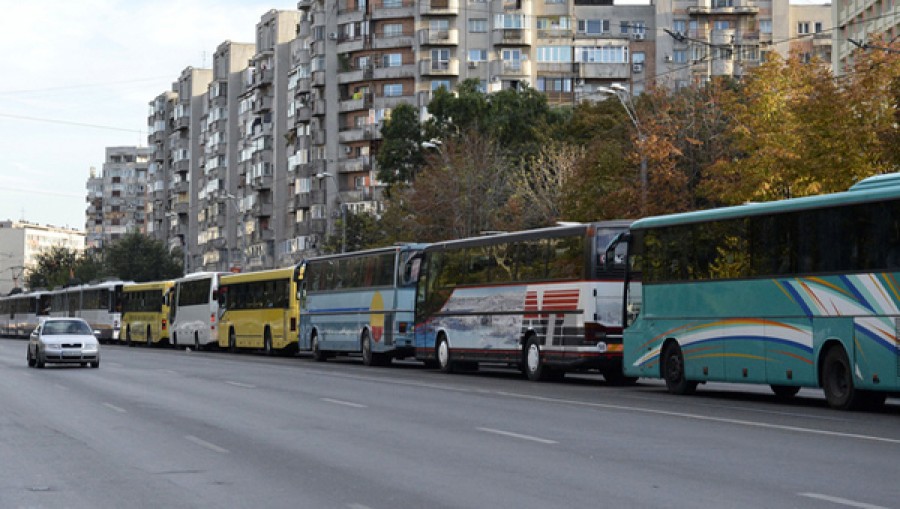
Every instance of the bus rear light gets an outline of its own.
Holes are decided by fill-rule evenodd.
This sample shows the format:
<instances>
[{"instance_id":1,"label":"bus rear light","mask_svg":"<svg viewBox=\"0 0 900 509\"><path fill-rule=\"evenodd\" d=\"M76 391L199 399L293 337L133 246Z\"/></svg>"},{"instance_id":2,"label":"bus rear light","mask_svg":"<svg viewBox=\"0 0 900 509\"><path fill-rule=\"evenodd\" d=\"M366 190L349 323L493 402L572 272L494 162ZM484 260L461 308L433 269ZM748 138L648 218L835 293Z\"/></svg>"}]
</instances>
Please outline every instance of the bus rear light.
<instances>
[{"instance_id":1,"label":"bus rear light","mask_svg":"<svg viewBox=\"0 0 900 509\"><path fill-rule=\"evenodd\" d=\"M400 334L404 334L407 332L408 328L408 323L406 322L398 322L398 331Z\"/></svg>"},{"instance_id":2,"label":"bus rear light","mask_svg":"<svg viewBox=\"0 0 900 509\"><path fill-rule=\"evenodd\" d=\"M167 330L167 320L162 318L161 325L162 330Z\"/></svg>"},{"instance_id":3,"label":"bus rear light","mask_svg":"<svg viewBox=\"0 0 900 509\"><path fill-rule=\"evenodd\" d=\"M291 317L290 322L290 331L296 331L296 319L295 317Z\"/></svg>"}]
</instances>

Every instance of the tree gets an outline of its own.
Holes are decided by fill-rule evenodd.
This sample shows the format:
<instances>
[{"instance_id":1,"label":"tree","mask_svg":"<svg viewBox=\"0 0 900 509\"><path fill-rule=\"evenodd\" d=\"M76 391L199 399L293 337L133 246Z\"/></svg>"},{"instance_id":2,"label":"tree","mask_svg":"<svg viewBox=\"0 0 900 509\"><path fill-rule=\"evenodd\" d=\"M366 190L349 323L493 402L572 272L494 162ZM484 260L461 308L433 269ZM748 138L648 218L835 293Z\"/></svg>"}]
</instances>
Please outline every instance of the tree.
<instances>
[{"instance_id":1,"label":"tree","mask_svg":"<svg viewBox=\"0 0 900 509\"><path fill-rule=\"evenodd\" d=\"M586 152L585 147L552 140L540 147L539 152L523 164L518 165L511 176L512 197L508 205L522 221L524 228L547 226L565 218L563 214L564 194L567 188L579 186L574 180L577 168L585 158Z\"/></svg>"},{"instance_id":2,"label":"tree","mask_svg":"<svg viewBox=\"0 0 900 509\"><path fill-rule=\"evenodd\" d=\"M339 220L335 226L335 232L327 237L322 249L324 253L337 253L342 252L342 248L347 252L357 251L386 245L383 240L384 234L379 225L380 221L375 215L366 212L356 213L347 211L344 219ZM346 230L342 223L346 220ZM346 237L346 246L342 245Z\"/></svg>"},{"instance_id":3,"label":"tree","mask_svg":"<svg viewBox=\"0 0 900 509\"><path fill-rule=\"evenodd\" d=\"M383 141L376 156L376 160L378 164L378 179L382 182L389 184L397 182L411 182L424 164L424 157L422 153L423 136L416 109L411 105L404 103L395 108L381 130Z\"/></svg>"},{"instance_id":4,"label":"tree","mask_svg":"<svg viewBox=\"0 0 900 509\"><path fill-rule=\"evenodd\" d=\"M31 289L40 288L51 289L66 286L74 283L75 272L78 256L77 251L56 246L47 251L36 255L36 263L26 277L27 285Z\"/></svg>"},{"instance_id":5,"label":"tree","mask_svg":"<svg viewBox=\"0 0 900 509\"><path fill-rule=\"evenodd\" d=\"M136 232L132 232L125 235L106 250L106 262L109 273L123 280L129 280L139 282L164 280L179 277L183 274L182 255L179 249L169 252L161 241L146 236Z\"/></svg>"}]
</instances>

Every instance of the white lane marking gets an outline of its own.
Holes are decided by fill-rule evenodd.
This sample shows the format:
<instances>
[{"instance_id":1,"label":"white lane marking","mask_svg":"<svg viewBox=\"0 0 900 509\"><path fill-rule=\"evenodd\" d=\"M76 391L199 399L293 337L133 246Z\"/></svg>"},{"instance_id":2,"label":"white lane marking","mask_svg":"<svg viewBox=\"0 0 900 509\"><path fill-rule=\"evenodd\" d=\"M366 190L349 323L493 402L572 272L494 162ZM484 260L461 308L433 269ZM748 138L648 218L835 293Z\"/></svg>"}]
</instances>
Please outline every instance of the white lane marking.
<instances>
[{"instance_id":1,"label":"white lane marking","mask_svg":"<svg viewBox=\"0 0 900 509\"><path fill-rule=\"evenodd\" d=\"M536 442L544 444L557 444L558 442L551 440L517 433L506 431L489 428L478 427L477 430L485 432L504 436L514 438Z\"/></svg>"},{"instance_id":2,"label":"white lane marking","mask_svg":"<svg viewBox=\"0 0 900 509\"><path fill-rule=\"evenodd\" d=\"M321 401L327 402L339 405L346 406L354 408L367 408L367 405L345 401L328 398L321 398Z\"/></svg>"},{"instance_id":3,"label":"white lane marking","mask_svg":"<svg viewBox=\"0 0 900 509\"><path fill-rule=\"evenodd\" d=\"M753 421L708 416L686 413L622 405L618 405L577 401L503 392L497 392L498 395L530 400L590 407L634 412L683 418L704 421L714 422L767 429L773 429L801 433L846 438L894 444L900 446L900 439L896 439L851 433L839 432Z\"/></svg>"},{"instance_id":4,"label":"white lane marking","mask_svg":"<svg viewBox=\"0 0 900 509\"><path fill-rule=\"evenodd\" d=\"M862 509L889 509L885 507L851 500L838 497L836 497L815 493L798 493L799 496L830 502L836 504Z\"/></svg>"},{"instance_id":5,"label":"white lane marking","mask_svg":"<svg viewBox=\"0 0 900 509\"><path fill-rule=\"evenodd\" d=\"M368 506L361 504L356 503L352 503L347 505L348 509L373 509L369 506Z\"/></svg>"},{"instance_id":6,"label":"white lane marking","mask_svg":"<svg viewBox=\"0 0 900 509\"><path fill-rule=\"evenodd\" d=\"M218 453L228 453L228 450L211 443L192 435L188 435L183 437L189 441Z\"/></svg>"},{"instance_id":7,"label":"white lane marking","mask_svg":"<svg viewBox=\"0 0 900 509\"><path fill-rule=\"evenodd\" d=\"M126 413L128 412L124 409L110 403L103 403L104 406L116 412L121 413Z\"/></svg>"},{"instance_id":8,"label":"white lane marking","mask_svg":"<svg viewBox=\"0 0 900 509\"><path fill-rule=\"evenodd\" d=\"M256 386L254 385L238 382L230 381L226 381L225 383L236 387L247 388L256 388Z\"/></svg>"}]
</instances>

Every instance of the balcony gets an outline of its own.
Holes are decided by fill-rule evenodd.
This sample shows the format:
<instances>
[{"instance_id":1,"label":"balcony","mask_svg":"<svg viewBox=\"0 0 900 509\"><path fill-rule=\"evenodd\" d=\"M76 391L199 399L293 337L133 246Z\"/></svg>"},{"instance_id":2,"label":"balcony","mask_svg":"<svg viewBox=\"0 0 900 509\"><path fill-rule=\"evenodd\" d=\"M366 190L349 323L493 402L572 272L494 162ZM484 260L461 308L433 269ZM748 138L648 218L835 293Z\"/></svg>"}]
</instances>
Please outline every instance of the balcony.
<instances>
[{"instance_id":1,"label":"balcony","mask_svg":"<svg viewBox=\"0 0 900 509\"><path fill-rule=\"evenodd\" d=\"M453 58L448 61L426 59L419 61L419 71L422 76L459 76L459 59Z\"/></svg>"},{"instance_id":2,"label":"balcony","mask_svg":"<svg viewBox=\"0 0 900 509\"><path fill-rule=\"evenodd\" d=\"M698 0L696 6L689 6L687 10L690 15L755 15L759 13L760 8L754 4L755 0Z\"/></svg>"},{"instance_id":3,"label":"balcony","mask_svg":"<svg viewBox=\"0 0 900 509\"><path fill-rule=\"evenodd\" d=\"M175 119L175 129L188 129L190 126L190 115L181 115Z\"/></svg>"},{"instance_id":4,"label":"balcony","mask_svg":"<svg viewBox=\"0 0 900 509\"><path fill-rule=\"evenodd\" d=\"M458 29L440 30L423 29L418 32L419 45L424 46L458 45L459 41L459 33Z\"/></svg>"},{"instance_id":5,"label":"balcony","mask_svg":"<svg viewBox=\"0 0 900 509\"><path fill-rule=\"evenodd\" d=\"M324 116L326 113L326 104L324 99L318 99L313 102L312 111L312 116Z\"/></svg>"},{"instance_id":6,"label":"balcony","mask_svg":"<svg viewBox=\"0 0 900 509\"><path fill-rule=\"evenodd\" d=\"M185 173L189 172L190 168L190 159L181 159L174 162L173 166L173 170L178 173Z\"/></svg>"},{"instance_id":7,"label":"balcony","mask_svg":"<svg viewBox=\"0 0 900 509\"><path fill-rule=\"evenodd\" d=\"M492 35L492 41L494 45L503 46L528 46L532 45L533 34L533 30L521 29L515 28L517 29L494 29Z\"/></svg>"},{"instance_id":8,"label":"balcony","mask_svg":"<svg viewBox=\"0 0 900 509\"><path fill-rule=\"evenodd\" d=\"M252 233L250 239L252 243L262 243L272 241L275 237L275 233L273 229L265 228L256 230Z\"/></svg>"},{"instance_id":9,"label":"balcony","mask_svg":"<svg viewBox=\"0 0 900 509\"><path fill-rule=\"evenodd\" d=\"M527 60L520 60L516 61L512 60L501 60L492 62L493 75L504 77L527 77L531 75L531 61Z\"/></svg>"},{"instance_id":10,"label":"balcony","mask_svg":"<svg viewBox=\"0 0 900 509\"><path fill-rule=\"evenodd\" d=\"M415 16L416 4L416 0L374 0L371 4L372 11L371 18L375 20L403 18L412 18Z\"/></svg>"},{"instance_id":11,"label":"balcony","mask_svg":"<svg viewBox=\"0 0 900 509\"><path fill-rule=\"evenodd\" d=\"M410 78L411 79L416 77L416 68L415 64L404 64L404 65L387 67L382 67L374 69L373 78L377 80L390 80Z\"/></svg>"},{"instance_id":12,"label":"balcony","mask_svg":"<svg viewBox=\"0 0 900 509\"><path fill-rule=\"evenodd\" d=\"M307 192L305 193L300 193L295 195L293 200L293 204L294 210L301 210L309 209L312 204L311 194Z\"/></svg>"},{"instance_id":13,"label":"balcony","mask_svg":"<svg viewBox=\"0 0 900 509\"><path fill-rule=\"evenodd\" d=\"M376 34L372 42L373 48L378 49L413 48L415 41L414 42L415 33L402 33L400 34L392 34L388 35L382 34Z\"/></svg>"},{"instance_id":14,"label":"balcony","mask_svg":"<svg viewBox=\"0 0 900 509\"><path fill-rule=\"evenodd\" d=\"M257 94L253 101L253 112L258 114L272 110L273 101L273 97L269 95L265 94Z\"/></svg>"},{"instance_id":15,"label":"balcony","mask_svg":"<svg viewBox=\"0 0 900 509\"><path fill-rule=\"evenodd\" d=\"M622 79L620 80L630 79L632 68L631 63L579 63L577 73L580 78L585 79Z\"/></svg>"},{"instance_id":16,"label":"balcony","mask_svg":"<svg viewBox=\"0 0 900 509\"><path fill-rule=\"evenodd\" d=\"M353 98L343 99L340 103L340 112L343 113L368 109L372 104L372 93L366 94L356 94Z\"/></svg>"},{"instance_id":17,"label":"balcony","mask_svg":"<svg viewBox=\"0 0 900 509\"><path fill-rule=\"evenodd\" d=\"M341 36L338 41L337 48L337 54L343 54L360 51L365 48L365 40L360 34L352 38Z\"/></svg>"},{"instance_id":18,"label":"balcony","mask_svg":"<svg viewBox=\"0 0 900 509\"><path fill-rule=\"evenodd\" d=\"M273 213L274 208L272 202L256 202L251 209L250 212L253 217L261 218L264 217L271 217Z\"/></svg>"},{"instance_id":19,"label":"balcony","mask_svg":"<svg viewBox=\"0 0 900 509\"><path fill-rule=\"evenodd\" d=\"M190 191L190 182L186 181L179 181L174 184L174 192L177 194L188 194Z\"/></svg>"},{"instance_id":20,"label":"balcony","mask_svg":"<svg viewBox=\"0 0 900 509\"><path fill-rule=\"evenodd\" d=\"M253 73L252 86L255 87L261 87L271 85L273 81L274 75L274 71L271 69L258 69Z\"/></svg>"},{"instance_id":21,"label":"balcony","mask_svg":"<svg viewBox=\"0 0 900 509\"><path fill-rule=\"evenodd\" d=\"M441 16L458 15L460 11L459 0L421 0L419 7L419 14L423 16Z\"/></svg>"},{"instance_id":22,"label":"balcony","mask_svg":"<svg viewBox=\"0 0 900 509\"><path fill-rule=\"evenodd\" d=\"M368 155L356 158L343 160L339 162L338 171L341 173L353 173L368 172L372 170L371 158Z\"/></svg>"},{"instance_id":23,"label":"balcony","mask_svg":"<svg viewBox=\"0 0 900 509\"><path fill-rule=\"evenodd\" d=\"M373 139L378 128L377 124L369 124L367 125L341 129L338 134L338 139L339 143L345 144L369 140Z\"/></svg>"},{"instance_id":24,"label":"balcony","mask_svg":"<svg viewBox=\"0 0 900 509\"><path fill-rule=\"evenodd\" d=\"M312 116L312 109L308 106L301 106L296 109L295 114L295 122L300 123L307 123L311 120Z\"/></svg>"}]
</instances>

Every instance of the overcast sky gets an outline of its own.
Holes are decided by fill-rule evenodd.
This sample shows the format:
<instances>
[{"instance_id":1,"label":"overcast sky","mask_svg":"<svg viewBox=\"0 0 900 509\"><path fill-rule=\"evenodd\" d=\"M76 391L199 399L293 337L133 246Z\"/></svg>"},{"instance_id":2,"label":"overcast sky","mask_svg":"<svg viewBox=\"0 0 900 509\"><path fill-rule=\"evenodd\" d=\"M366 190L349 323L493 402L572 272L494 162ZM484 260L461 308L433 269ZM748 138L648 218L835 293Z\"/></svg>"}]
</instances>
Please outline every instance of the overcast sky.
<instances>
[{"instance_id":1,"label":"overcast sky","mask_svg":"<svg viewBox=\"0 0 900 509\"><path fill-rule=\"evenodd\" d=\"M255 25L268 9L295 9L297 1L275 0L0 0L0 68L5 79L0 82L0 220L11 219L83 229L85 220L85 186L91 167L101 170L107 146L146 145L148 102L167 89L185 67L209 67L216 47L223 41L254 42Z\"/></svg>"}]
</instances>

